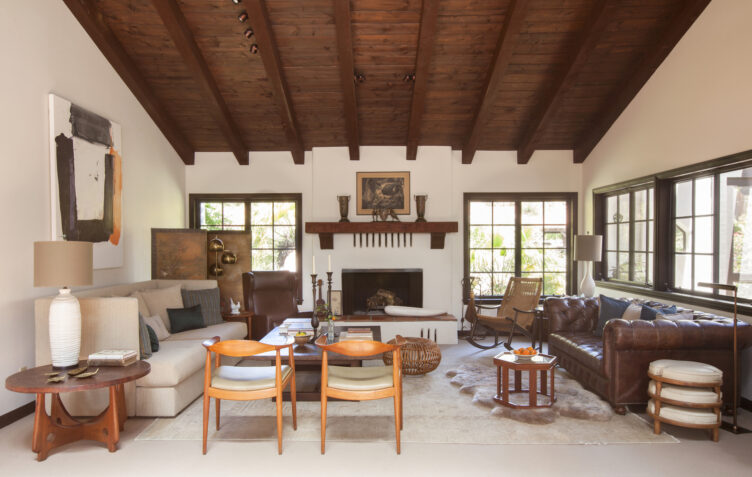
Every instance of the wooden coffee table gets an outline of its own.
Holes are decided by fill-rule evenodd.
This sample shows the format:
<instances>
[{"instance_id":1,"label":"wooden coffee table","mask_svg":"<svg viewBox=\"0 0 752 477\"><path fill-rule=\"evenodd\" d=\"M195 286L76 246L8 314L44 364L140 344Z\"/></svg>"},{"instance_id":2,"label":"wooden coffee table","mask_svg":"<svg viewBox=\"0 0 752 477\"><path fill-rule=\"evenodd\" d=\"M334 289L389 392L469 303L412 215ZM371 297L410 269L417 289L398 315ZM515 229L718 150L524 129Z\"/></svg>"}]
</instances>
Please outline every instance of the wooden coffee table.
<instances>
[{"instance_id":1,"label":"wooden coffee table","mask_svg":"<svg viewBox=\"0 0 752 477\"><path fill-rule=\"evenodd\" d=\"M46 459L50 450L63 445L83 439L99 441L106 444L110 452L116 452L120 432L123 428L127 415L124 392L124 384L147 375L150 371L150 365L143 361L138 361L128 366L122 367L112 367L100 366L97 375L88 378L78 379L69 376L63 383L47 383L48 376L44 374L54 371L51 365L38 367L17 373L6 379L6 388L15 392L36 394L36 406L32 444L32 450L38 454L37 460L41 461ZM83 422L72 417L65 408L60 398L60 393L90 390L109 387L109 406L99 415L91 420ZM45 393L52 393L51 415L47 414L45 404ZM84 366L87 362L81 362L78 366Z\"/></svg>"},{"instance_id":2,"label":"wooden coffee table","mask_svg":"<svg viewBox=\"0 0 752 477\"><path fill-rule=\"evenodd\" d=\"M492 399L508 407L521 409L545 407L551 407L556 400L554 386L554 368L558 361L558 357L542 354L538 354L530 360L518 360L517 356L509 352L504 352L494 357L494 363L497 367L497 393ZM527 405L520 402L512 402L512 396L519 394L528 394L529 399ZM529 389L522 389L522 371L529 372ZM514 371L515 378L514 389L510 391L509 374L510 370ZM550 371L550 394L547 384L547 379ZM540 373L540 392L538 388L538 377Z\"/></svg>"}]
</instances>

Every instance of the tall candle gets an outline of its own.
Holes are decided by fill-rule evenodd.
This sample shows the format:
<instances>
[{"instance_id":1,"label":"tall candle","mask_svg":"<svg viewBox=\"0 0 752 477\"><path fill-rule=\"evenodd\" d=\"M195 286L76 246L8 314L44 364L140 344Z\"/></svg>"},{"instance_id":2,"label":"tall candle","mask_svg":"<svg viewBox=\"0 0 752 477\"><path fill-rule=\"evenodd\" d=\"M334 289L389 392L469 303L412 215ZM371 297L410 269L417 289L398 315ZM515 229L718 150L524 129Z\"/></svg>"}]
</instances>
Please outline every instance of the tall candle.
<instances>
[{"instance_id":1,"label":"tall candle","mask_svg":"<svg viewBox=\"0 0 752 477\"><path fill-rule=\"evenodd\" d=\"M312 274L316 275L316 265L315 256L313 256L312 259Z\"/></svg>"},{"instance_id":2,"label":"tall candle","mask_svg":"<svg viewBox=\"0 0 752 477\"><path fill-rule=\"evenodd\" d=\"M331 272L331 255L328 255L328 272Z\"/></svg>"}]
</instances>

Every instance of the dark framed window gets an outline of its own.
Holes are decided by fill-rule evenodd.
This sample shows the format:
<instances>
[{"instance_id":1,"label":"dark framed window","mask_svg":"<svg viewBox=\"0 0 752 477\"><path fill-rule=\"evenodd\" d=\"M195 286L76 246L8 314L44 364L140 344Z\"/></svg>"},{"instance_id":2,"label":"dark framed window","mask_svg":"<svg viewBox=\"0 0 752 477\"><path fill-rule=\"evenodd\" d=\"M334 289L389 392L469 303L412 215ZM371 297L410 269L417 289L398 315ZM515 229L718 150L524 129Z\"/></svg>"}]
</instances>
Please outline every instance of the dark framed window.
<instances>
[{"instance_id":1,"label":"dark framed window","mask_svg":"<svg viewBox=\"0 0 752 477\"><path fill-rule=\"evenodd\" d=\"M606 278L645 285L652 283L654 221L654 187L650 185L639 186L620 189L605 194L601 200L605 202L603 222L603 231L605 252L603 263Z\"/></svg>"},{"instance_id":2,"label":"dark framed window","mask_svg":"<svg viewBox=\"0 0 752 477\"><path fill-rule=\"evenodd\" d=\"M213 231L251 233L251 271L289 270L301 277L302 263L302 194L189 194L189 205L190 227Z\"/></svg>"},{"instance_id":3,"label":"dark framed window","mask_svg":"<svg viewBox=\"0 0 752 477\"><path fill-rule=\"evenodd\" d=\"M743 313L752 312L752 209L752 150L594 190L594 233L604 235L604 259L596 275L603 286L650 295L723 310L732 310L732 292L697 286L701 281L736 285ZM626 221L620 205L628 202L633 209L640 191L653 188L653 200L648 195L648 212L644 224L653 231L647 235L647 262L645 283L640 280L638 260L629 258L628 253L641 254L641 246L636 243L636 236L641 236L640 216L630 209L629 233L619 230ZM629 252L620 243L627 235L630 241ZM636 284L642 285L639 289L629 287ZM649 268L652 253L654 266Z\"/></svg>"},{"instance_id":4,"label":"dark framed window","mask_svg":"<svg viewBox=\"0 0 752 477\"><path fill-rule=\"evenodd\" d=\"M479 298L498 298L503 295L510 277L543 277L544 288L543 293L547 295L561 295L573 292L572 242L576 231L576 214L577 204L576 193L539 194L533 193L465 193L464 198L464 276L475 278L475 295Z\"/></svg>"}]
</instances>

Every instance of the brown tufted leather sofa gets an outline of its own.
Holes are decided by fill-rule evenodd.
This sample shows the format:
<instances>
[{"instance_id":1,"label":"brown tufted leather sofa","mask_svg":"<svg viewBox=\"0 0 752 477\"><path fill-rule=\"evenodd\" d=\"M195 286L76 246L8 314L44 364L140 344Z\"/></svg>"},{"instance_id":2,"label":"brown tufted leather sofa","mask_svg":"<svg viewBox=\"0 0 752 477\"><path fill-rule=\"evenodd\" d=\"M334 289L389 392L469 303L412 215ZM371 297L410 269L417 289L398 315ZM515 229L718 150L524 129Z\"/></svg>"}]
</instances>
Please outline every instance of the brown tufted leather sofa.
<instances>
[{"instance_id":1,"label":"brown tufted leather sofa","mask_svg":"<svg viewBox=\"0 0 752 477\"><path fill-rule=\"evenodd\" d=\"M313 312L298 312L298 282L295 274L288 271L265 271L260 272L247 272L242 274L244 309L253 311L254 315L252 319L251 339L259 340L275 327L282 323L287 317L311 317Z\"/></svg>"},{"instance_id":2,"label":"brown tufted leather sofa","mask_svg":"<svg viewBox=\"0 0 752 477\"><path fill-rule=\"evenodd\" d=\"M671 359L697 361L714 365L724 372L723 395L727 405L731 403L733 388L731 376L733 371L732 348L733 325L730 319L702 313L695 313L694 321L630 321L619 319L612 320L607 323L602 337L594 336L594 330L598 321L599 307L597 298L565 298L551 297L544 302L544 312L549 320L548 350L550 354L558 356L560 365L576 377L583 386L604 398L620 413L624 413L628 404L645 404L648 400L648 383L647 370L650 362L659 359ZM752 326L740 320L738 326L738 341L740 350L752 342Z\"/></svg>"}]
</instances>

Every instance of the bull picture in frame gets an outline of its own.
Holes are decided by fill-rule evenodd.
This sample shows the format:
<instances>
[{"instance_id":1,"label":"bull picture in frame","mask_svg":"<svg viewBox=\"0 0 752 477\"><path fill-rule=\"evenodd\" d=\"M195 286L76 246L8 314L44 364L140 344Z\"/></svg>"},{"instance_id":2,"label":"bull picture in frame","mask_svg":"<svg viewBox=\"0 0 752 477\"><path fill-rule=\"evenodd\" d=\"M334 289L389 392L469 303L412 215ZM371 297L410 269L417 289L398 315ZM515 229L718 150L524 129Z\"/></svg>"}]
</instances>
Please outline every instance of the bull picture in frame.
<instances>
[{"instance_id":1,"label":"bull picture in frame","mask_svg":"<svg viewBox=\"0 0 752 477\"><path fill-rule=\"evenodd\" d=\"M410 215L410 172L357 172L357 215L371 215L374 209L391 209L398 215Z\"/></svg>"}]
</instances>

